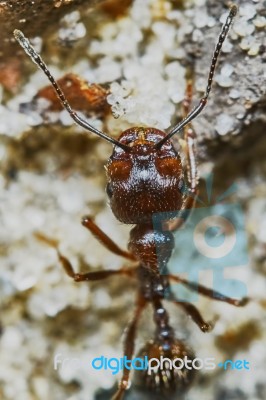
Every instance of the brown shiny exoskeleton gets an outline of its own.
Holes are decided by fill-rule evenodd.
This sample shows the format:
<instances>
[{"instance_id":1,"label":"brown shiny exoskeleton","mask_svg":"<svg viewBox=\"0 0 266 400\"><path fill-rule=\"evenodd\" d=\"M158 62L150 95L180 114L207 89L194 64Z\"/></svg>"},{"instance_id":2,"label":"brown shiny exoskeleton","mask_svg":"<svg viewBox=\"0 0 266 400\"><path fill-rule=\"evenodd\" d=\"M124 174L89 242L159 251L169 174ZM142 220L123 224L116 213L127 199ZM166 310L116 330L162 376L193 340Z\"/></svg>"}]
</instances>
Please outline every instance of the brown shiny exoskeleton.
<instances>
[{"instance_id":1,"label":"brown shiny exoskeleton","mask_svg":"<svg viewBox=\"0 0 266 400\"><path fill-rule=\"evenodd\" d=\"M119 270L106 270L84 273L75 273L70 263L59 251L56 242L43 236L38 236L56 248L61 262L67 274L77 282L98 280L117 275L125 275L137 279L138 287L135 313L126 330L124 342L124 355L132 360L137 326L141 313L148 303L152 304L155 327L154 337L139 352L139 356L158 359L162 356L170 358L193 359L193 352L181 341L176 339L174 331L169 322L168 314L163 304L163 300L169 300L182 308L205 333L213 327L205 321L195 306L187 302L177 300L171 292L171 281L181 283L190 289L198 291L202 295L238 306L244 305L248 299L239 300L230 298L205 287L166 273L161 274L161 268L166 269L174 246L174 239L172 231L178 229L184 221L177 218L177 222L161 220L154 228L153 217L159 213L168 213L192 209L197 192L198 177L196 164L195 133L189 124L205 107L211 89L214 71L221 48L237 10L236 6L232 6L218 39L211 64L206 91L199 103L192 111L189 110L191 95L191 81L188 81L187 92L183 107L186 114L183 120L167 133L154 128L136 127L124 131L117 140L96 129L73 111L60 88L39 56L21 32L16 30L13 34L25 51L44 72L52 84L63 106L77 123L89 131L114 144L113 152L107 163L107 193L112 211L117 219L122 223L135 225L131 231L128 247L128 252L121 249L96 225L90 217L83 217L82 224L106 247L114 253L134 262L133 267L125 267ZM136 371L135 380L137 385L163 396L177 391L181 392L188 388L194 374L191 370L184 368L177 370L165 368L150 374L146 371ZM186 168L182 165L181 160L170 139L183 128L186 147ZM130 370L125 368L117 391L112 400L121 400L129 384ZM160 267L157 259L160 253Z\"/></svg>"}]
</instances>

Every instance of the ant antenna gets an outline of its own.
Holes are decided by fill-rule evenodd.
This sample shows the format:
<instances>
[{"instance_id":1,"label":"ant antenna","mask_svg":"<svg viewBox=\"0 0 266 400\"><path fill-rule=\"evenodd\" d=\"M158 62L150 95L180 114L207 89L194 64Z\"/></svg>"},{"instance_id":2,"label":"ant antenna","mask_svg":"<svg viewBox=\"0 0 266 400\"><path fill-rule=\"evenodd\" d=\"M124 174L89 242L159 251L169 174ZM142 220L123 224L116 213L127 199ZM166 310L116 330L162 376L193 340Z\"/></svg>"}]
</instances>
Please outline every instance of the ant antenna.
<instances>
[{"instance_id":1,"label":"ant antenna","mask_svg":"<svg viewBox=\"0 0 266 400\"><path fill-rule=\"evenodd\" d=\"M18 42L25 52L32 60L45 74L48 78L52 85L62 105L67 111L73 120L79 125L89 131L96 134L104 139L128 152L131 150L129 146L124 145L117 140L111 137L95 128L91 125L84 119L79 116L72 108L68 102L62 90L53 77L39 54L37 53L28 40L21 31L16 29L14 32L14 37Z\"/></svg>"},{"instance_id":2,"label":"ant antenna","mask_svg":"<svg viewBox=\"0 0 266 400\"><path fill-rule=\"evenodd\" d=\"M224 41L228 33L230 27L235 16L237 12L237 6L233 5L230 10L229 14L219 36L212 59L211 66L209 72L208 81L206 89L205 94L201 99L198 105L179 123L161 140L154 146L157 150L161 148L164 143L171 138L174 134L178 132L185 126L189 123L196 117L199 115L206 105L212 86L214 73L219 55Z\"/></svg>"}]
</instances>

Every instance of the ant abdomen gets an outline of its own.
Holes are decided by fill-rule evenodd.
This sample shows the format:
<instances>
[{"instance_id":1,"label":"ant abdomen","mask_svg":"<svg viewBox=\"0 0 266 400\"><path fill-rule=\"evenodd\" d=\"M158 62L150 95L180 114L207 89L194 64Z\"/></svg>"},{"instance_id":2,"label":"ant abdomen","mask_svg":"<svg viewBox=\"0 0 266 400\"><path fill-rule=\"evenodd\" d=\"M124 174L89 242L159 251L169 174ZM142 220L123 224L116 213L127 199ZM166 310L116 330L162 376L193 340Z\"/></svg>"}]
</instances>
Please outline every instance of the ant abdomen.
<instances>
[{"instance_id":1,"label":"ant abdomen","mask_svg":"<svg viewBox=\"0 0 266 400\"><path fill-rule=\"evenodd\" d=\"M144 359L146 356L150 363L148 369L135 371L134 376L134 384L142 390L152 391L155 394L162 396L166 396L169 400L169 395L180 394L184 393L190 386L194 379L195 373L194 369L188 369L187 366L194 358L194 352L180 340L174 339L169 350L164 350L160 342L161 341L154 340L148 341L138 353L137 357Z\"/></svg>"}]
</instances>

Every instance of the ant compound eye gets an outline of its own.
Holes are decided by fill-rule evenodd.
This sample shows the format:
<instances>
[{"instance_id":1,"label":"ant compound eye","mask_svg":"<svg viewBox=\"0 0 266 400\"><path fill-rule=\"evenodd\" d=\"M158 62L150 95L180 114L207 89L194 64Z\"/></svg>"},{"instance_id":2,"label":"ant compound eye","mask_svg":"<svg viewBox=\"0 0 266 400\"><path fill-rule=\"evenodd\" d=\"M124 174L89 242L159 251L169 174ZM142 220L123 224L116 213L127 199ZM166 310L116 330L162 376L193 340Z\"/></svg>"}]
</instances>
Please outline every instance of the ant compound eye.
<instances>
[{"instance_id":1,"label":"ant compound eye","mask_svg":"<svg viewBox=\"0 0 266 400\"><path fill-rule=\"evenodd\" d=\"M108 183L106 187L106 192L108 197L111 198L113 195L113 187L111 183Z\"/></svg>"}]
</instances>

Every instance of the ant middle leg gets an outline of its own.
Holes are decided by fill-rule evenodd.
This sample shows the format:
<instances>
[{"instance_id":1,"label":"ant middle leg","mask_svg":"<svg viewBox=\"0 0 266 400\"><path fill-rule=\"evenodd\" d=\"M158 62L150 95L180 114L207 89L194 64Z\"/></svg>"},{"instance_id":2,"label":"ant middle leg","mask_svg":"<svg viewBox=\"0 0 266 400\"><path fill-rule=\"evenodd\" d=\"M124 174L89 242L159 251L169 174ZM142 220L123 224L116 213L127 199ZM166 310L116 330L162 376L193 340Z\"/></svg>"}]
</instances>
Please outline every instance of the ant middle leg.
<instances>
[{"instance_id":1,"label":"ant middle leg","mask_svg":"<svg viewBox=\"0 0 266 400\"><path fill-rule=\"evenodd\" d=\"M71 263L65 256L60 253L58 246L58 241L47 237L41 233L37 232L39 233L35 233L35 237L39 240L44 242L48 245L52 247L56 250L59 260L64 270L68 276L72 278L75 282L88 281L96 281L108 278L108 277L118 275L122 275L131 277L135 277L134 276L136 272L136 267L123 267L118 270L111 270L113 269L107 270L93 271L86 273L77 273L75 272Z\"/></svg>"},{"instance_id":2,"label":"ant middle leg","mask_svg":"<svg viewBox=\"0 0 266 400\"><path fill-rule=\"evenodd\" d=\"M124 343L124 355L127 360L132 360L133 354L134 354L136 333L138 322L142 312L146 305L146 300L140 295L138 295L136 307L135 312L133 318L129 324L126 329ZM114 395L111 400L122 400L127 389L128 389L129 384L130 370L124 366L122 378L121 378L118 390Z\"/></svg>"},{"instance_id":3,"label":"ant middle leg","mask_svg":"<svg viewBox=\"0 0 266 400\"><path fill-rule=\"evenodd\" d=\"M110 251L117 255L128 259L134 261L136 260L133 254L130 253L122 249L107 235L98 227L90 216L84 216L82 219L82 225L89 230L98 241Z\"/></svg>"}]
</instances>

